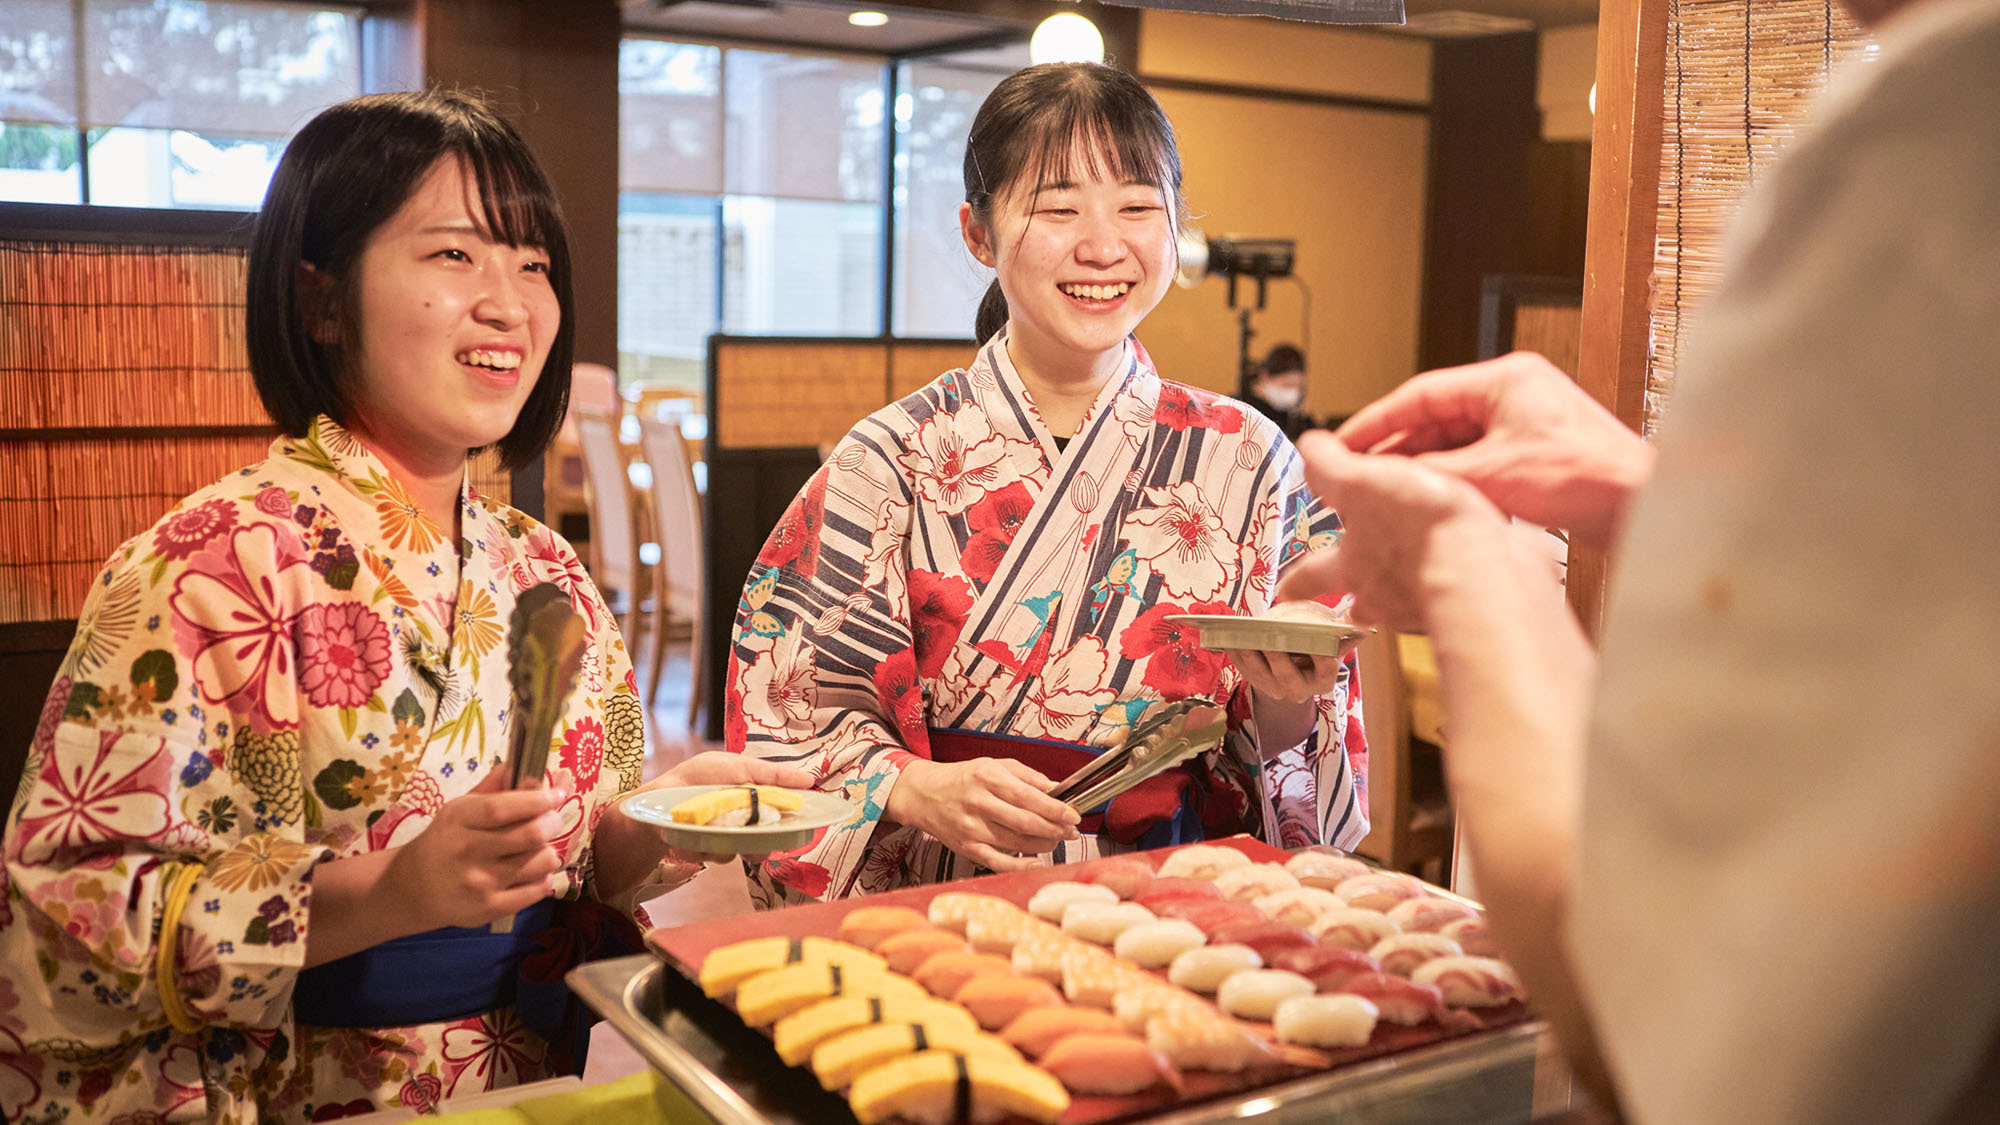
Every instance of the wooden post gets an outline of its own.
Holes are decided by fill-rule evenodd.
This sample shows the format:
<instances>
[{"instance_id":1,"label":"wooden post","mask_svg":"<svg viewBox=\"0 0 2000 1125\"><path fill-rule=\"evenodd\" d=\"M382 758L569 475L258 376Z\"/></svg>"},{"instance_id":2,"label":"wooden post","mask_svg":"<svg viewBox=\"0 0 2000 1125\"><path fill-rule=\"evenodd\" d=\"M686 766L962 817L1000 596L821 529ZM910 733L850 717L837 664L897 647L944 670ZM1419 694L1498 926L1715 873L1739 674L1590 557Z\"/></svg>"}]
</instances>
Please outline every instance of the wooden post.
<instances>
[{"instance_id":1,"label":"wooden post","mask_svg":"<svg viewBox=\"0 0 2000 1125\"><path fill-rule=\"evenodd\" d=\"M1635 430L1642 421L1650 324L1663 117L1668 0L1603 0L1598 33L1597 86L1578 376L1579 384ZM1571 546L1567 583L1570 604L1593 639L1601 622L1609 562L1606 552Z\"/></svg>"}]
</instances>

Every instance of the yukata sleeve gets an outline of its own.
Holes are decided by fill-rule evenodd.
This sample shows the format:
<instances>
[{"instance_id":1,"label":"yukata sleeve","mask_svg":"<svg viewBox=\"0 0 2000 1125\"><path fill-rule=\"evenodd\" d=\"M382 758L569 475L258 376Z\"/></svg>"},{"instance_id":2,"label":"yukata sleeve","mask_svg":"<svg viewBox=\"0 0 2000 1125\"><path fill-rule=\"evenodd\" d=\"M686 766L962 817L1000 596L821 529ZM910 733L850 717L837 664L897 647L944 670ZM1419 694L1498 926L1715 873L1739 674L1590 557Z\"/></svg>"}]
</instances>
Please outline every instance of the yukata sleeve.
<instances>
[{"instance_id":1,"label":"yukata sleeve","mask_svg":"<svg viewBox=\"0 0 2000 1125\"><path fill-rule=\"evenodd\" d=\"M733 632L725 721L728 748L806 768L823 791L844 792L861 810L860 818L823 833L799 852L771 857L760 874L791 898L837 898L850 892L903 763L929 753L922 687L916 667L907 581L911 491L890 458L896 440L872 420L849 436L807 484L776 527L750 573Z\"/></svg>"},{"instance_id":2,"label":"yukata sleeve","mask_svg":"<svg viewBox=\"0 0 2000 1125\"><path fill-rule=\"evenodd\" d=\"M318 810L300 777L296 628L312 603L311 576L296 533L226 499L181 508L121 551L92 587L75 640L44 708L8 826L4 860L15 911L4 946L10 961L33 954L41 971L16 963L9 975L41 1005L64 1035L100 1045L122 1041L138 1028L196 1031L206 1024L269 1026L279 1021L304 954L312 870L331 850L305 841L305 829Z\"/></svg>"},{"instance_id":3,"label":"yukata sleeve","mask_svg":"<svg viewBox=\"0 0 2000 1125\"><path fill-rule=\"evenodd\" d=\"M1305 743L1281 752L1265 767L1279 821L1278 838L1286 847L1320 842L1351 850L1368 833L1367 770L1368 749L1363 727L1357 653L1346 655L1334 689L1318 698L1315 724ZM1265 557L1275 557L1275 579L1280 579L1310 553L1336 542L1342 525L1337 515L1318 501L1305 481L1302 460L1287 443L1280 448L1275 503L1262 509L1274 515L1259 532L1260 542L1273 544Z\"/></svg>"}]
</instances>

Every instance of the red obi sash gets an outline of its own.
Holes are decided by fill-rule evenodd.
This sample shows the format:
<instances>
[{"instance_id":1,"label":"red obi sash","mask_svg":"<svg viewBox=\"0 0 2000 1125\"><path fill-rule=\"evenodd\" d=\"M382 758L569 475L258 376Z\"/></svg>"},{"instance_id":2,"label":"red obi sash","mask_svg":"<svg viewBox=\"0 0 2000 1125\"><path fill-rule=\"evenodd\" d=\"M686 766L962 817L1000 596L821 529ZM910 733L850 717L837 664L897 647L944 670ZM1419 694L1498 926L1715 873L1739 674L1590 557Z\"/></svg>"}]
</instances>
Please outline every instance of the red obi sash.
<instances>
[{"instance_id":1,"label":"red obi sash","mask_svg":"<svg viewBox=\"0 0 2000 1125\"><path fill-rule=\"evenodd\" d=\"M1136 844L1165 826L1177 826L1176 843L1202 839L1196 775L1185 765L1159 774L1084 815L1078 831L1089 834L1102 834L1122 844ZM1008 758L1020 761L1054 781L1060 781L1092 762L1098 749L1069 743L965 730L931 728L929 739L932 761L955 763L981 758Z\"/></svg>"}]
</instances>

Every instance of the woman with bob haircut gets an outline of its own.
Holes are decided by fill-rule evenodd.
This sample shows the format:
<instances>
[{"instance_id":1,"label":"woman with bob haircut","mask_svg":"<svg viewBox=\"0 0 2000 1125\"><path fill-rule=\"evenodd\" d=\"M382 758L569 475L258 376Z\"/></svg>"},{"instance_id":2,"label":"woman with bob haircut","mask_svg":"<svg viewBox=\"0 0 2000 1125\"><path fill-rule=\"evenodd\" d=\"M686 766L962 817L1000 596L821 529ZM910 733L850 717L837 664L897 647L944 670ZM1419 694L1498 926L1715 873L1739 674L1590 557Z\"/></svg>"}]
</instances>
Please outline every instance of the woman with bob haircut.
<instances>
[{"instance_id":1,"label":"woman with bob haircut","mask_svg":"<svg viewBox=\"0 0 2000 1125\"><path fill-rule=\"evenodd\" d=\"M196 493L114 555L95 584L43 713L6 831L0 934L0 1113L7 1121L116 1120L304 1121L395 1107L428 1112L448 1097L521 1083L578 1066L578 1020L561 1006L564 950L602 949L634 936L635 904L693 875L700 857L668 856L651 830L605 810L641 784L642 712L628 655L599 594L559 535L467 485L469 456L492 446L510 468L530 463L548 443L566 409L574 328L566 231L548 181L514 129L474 96L430 91L362 97L325 110L292 140L253 229L247 296L248 351L258 391L283 433L266 459ZM578 685L557 725L545 785L508 789L508 621L517 595L542 581L558 584L586 624L589 641ZM732 755L693 757L652 785L753 781L805 787L804 773Z\"/></svg>"},{"instance_id":2,"label":"woman with bob haircut","mask_svg":"<svg viewBox=\"0 0 2000 1125\"><path fill-rule=\"evenodd\" d=\"M759 905L838 897L1246 832L1287 848L1323 842L1351 848L1368 829L1359 783L1366 762L1352 659L1209 652L1177 615L1261 613L1270 607L1275 579L1338 530L1337 518L1311 498L1297 453L1273 424L1238 402L1162 378L1133 334L1172 280L1185 209L1174 130L1156 100L1131 75L1102 64L1050 64L1019 70L996 85L974 118L967 141L961 226L967 249L997 277L977 315L974 361L870 416L849 433L780 522L752 570L736 624L726 726L730 748L810 768L822 788L849 791L864 815L752 871ZM1048 792L1160 706L1201 699L1227 712L1222 744L1081 816Z\"/></svg>"}]
</instances>

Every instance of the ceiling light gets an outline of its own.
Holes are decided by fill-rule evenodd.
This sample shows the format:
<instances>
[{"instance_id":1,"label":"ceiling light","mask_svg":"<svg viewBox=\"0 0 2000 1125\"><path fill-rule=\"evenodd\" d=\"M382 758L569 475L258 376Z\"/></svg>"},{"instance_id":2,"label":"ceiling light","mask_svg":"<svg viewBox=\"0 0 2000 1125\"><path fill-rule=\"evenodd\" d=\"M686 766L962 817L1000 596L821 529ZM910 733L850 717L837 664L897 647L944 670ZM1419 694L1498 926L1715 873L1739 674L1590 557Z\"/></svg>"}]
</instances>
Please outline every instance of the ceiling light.
<instances>
[{"instance_id":1,"label":"ceiling light","mask_svg":"<svg viewBox=\"0 0 2000 1125\"><path fill-rule=\"evenodd\" d=\"M1037 64L1059 62L1102 62L1104 57L1103 39L1099 31L1089 19L1079 14L1063 12L1052 15L1041 22L1032 35L1029 48L1031 62Z\"/></svg>"},{"instance_id":2,"label":"ceiling light","mask_svg":"<svg viewBox=\"0 0 2000 1125\"><path fill-rule=\"evenodd\" d=\"M847 18L849 24L858 27L879 27L885 25L888 21L888 16L883 12L871 10L857 10L849 14Z\"/></svg>"}]
</instances>

